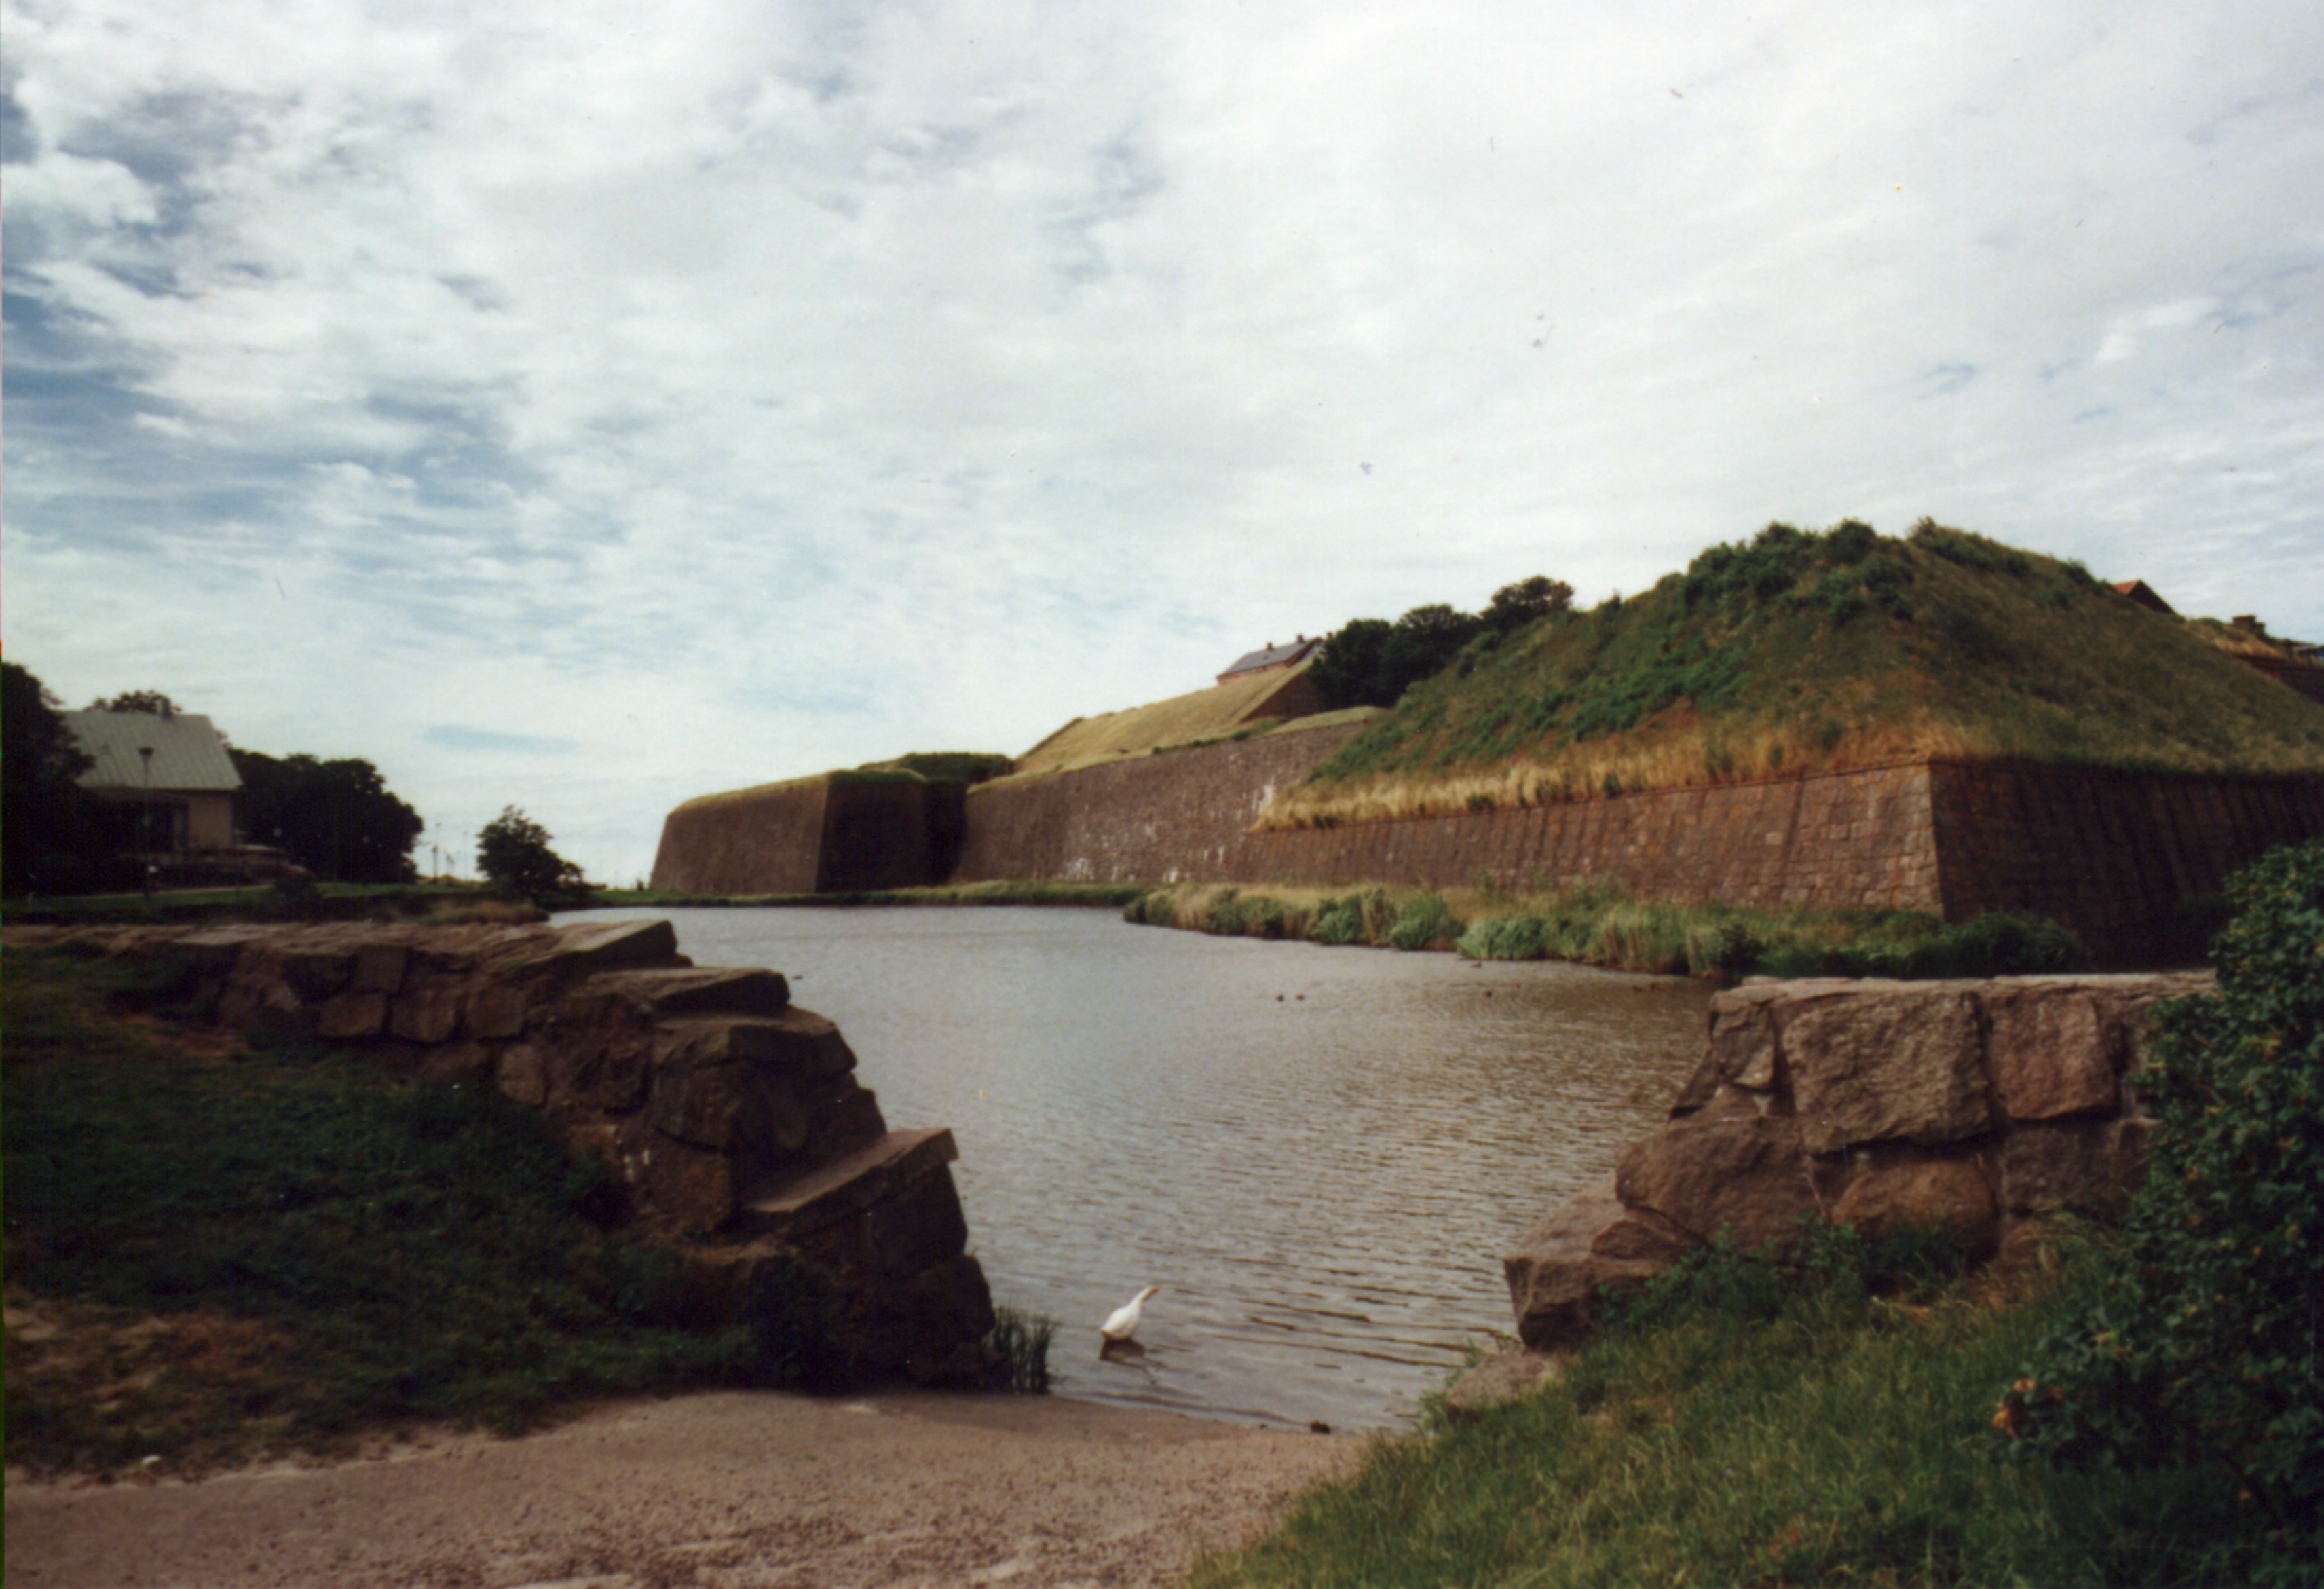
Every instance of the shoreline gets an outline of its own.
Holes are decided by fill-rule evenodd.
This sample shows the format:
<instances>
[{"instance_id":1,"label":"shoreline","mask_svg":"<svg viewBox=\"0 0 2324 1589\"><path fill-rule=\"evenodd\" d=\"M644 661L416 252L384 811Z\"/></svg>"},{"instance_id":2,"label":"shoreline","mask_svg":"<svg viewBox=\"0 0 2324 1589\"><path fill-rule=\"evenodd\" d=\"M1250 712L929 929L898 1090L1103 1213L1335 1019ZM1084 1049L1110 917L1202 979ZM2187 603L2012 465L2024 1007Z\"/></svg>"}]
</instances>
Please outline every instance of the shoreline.
<instances>
[{"instance_id":1,"label":"shoreline","mask_svg":"<svg viewBox=\"0 0 2324 1589\"><path fill-rule=\"evenodd\" d=\"M442 1582L501 1586L583 1581L601 1589L742 1582L889 1584L1159 1583L1179 1575L1201 1555L1249 1540L1298 1492L1351 1469L1369 1440L1287 1432L1065 1398L883 1391L850 1399L729 1390L604 1402L549 1429L514 1438L436 1429L315 1466L273 1462L198 1478L7 1480L5 1569L12 1582L60 1587L162 1581L187 1586L391 1585Z\"/></svg>"}]
</instances>

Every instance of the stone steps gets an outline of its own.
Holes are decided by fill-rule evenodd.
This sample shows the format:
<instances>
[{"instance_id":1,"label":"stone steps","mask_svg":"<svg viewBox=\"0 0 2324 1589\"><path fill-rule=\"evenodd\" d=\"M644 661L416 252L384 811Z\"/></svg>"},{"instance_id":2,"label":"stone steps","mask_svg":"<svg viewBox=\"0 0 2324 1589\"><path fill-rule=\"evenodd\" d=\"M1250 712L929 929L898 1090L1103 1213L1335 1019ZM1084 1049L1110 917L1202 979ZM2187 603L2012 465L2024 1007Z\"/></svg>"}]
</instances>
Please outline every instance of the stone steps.
<instances>
[{"instance_id":1,"label":"stone steps","mask_svg":"<svg viewBox=\"0 0 2324 1589\"><path fill-rule=\"evenodd\" d=\"M897 1196L919 1178L957 1159L957 1147L948 1127L886 1132L865 1146L786 1184L757 1190L743 1198L734 1218L737 1230L796 1242L824 1227Z\"/></svg>"}]
</instances>

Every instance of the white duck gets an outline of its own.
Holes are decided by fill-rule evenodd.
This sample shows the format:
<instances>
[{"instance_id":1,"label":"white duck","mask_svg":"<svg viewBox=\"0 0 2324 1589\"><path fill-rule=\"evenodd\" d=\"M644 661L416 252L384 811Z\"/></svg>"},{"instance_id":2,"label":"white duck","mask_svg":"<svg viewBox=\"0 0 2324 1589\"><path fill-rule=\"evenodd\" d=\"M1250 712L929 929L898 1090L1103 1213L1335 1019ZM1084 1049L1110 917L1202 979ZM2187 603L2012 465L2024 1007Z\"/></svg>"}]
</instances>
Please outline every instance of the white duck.
<instances>
[{"instance_id":1,"label":"white duck","mask_svg":"<svg viewBox=\"0 0 2324 1589\"><path fill-rule=\"evenodd\" d=\"M1101 1326L1101 1334L1106 1344L1128 1343L1132 1339L1139 1323L1143 1303L1160 1290L1159 1286L1148 1286L1140 1290L1129 1303L1113 1312Z\"/></svg>"}]
</instances>

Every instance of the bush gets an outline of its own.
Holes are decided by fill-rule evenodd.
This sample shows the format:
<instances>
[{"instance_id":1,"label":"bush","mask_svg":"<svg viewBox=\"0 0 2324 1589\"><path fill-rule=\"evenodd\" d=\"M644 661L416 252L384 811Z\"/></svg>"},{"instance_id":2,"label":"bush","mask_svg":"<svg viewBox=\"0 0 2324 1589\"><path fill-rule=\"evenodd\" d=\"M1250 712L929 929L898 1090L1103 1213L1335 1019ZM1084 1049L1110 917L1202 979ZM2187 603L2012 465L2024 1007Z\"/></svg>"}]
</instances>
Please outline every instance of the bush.
<instances>
[{"instance_id":1,"label":"bush","mask_svg":"<svg viewBox=\"0 0 2324 1589\"><path fill-rule=\"evenodd\" d=\"M2068 928L2041 918L2013 912L1992 912L1909 938L1868 938L1837 944L1795 942L1768 947L1757 958L1757 969L1762 974L1784 978L1831 976L1928 979L2063 973L2088 968L2089 954Z\"/></svg>"},{"instance_id":2,"label":"bush","mask_svg":"<svg viewBox=\"0 0 2324 1589\"><path fill-rule=\"evenodd\" d=\"M1344 946L1364 941L1363 902L1359 895L1343 899L1328 900L1316 914L1308 930L1308 941L1329 946Z\"/></svg>"},{"instance_id":3,"label":"bush","mask_svg":"<svg viewBox=\"0 0 2324 1589\"><path fill-rule=\"evenodd\" d=\"M1405 905L1386 934L1388 944L1400 950L1425 950L1441 942L1455 941L1462 936L1462 924L1454 917L1442 897L1432 892L1421 894Z\"/></svg>"},{"instance_id":4,"label":"bush","mask_svg":"<svg viewBox=\"0 0 2324 1589\"><path fill-rule=\"evenodd\" d=\"M2004 1397L1993 1421L2018 1454L2081 1469L2224 1466L2237 1477L2252 1519L2245 1536L2218 1541L2218 1572L2262 1583L2313 1583L2324 1558L2324 1390L2317 1352L2324 1326L2324 840L2268 855L2228 886L2238 914L2216 941L2217 994L2172 1001L2159 1013L2148 1091L2159 1113L2147 1180L2130 1210L2117 1257L2089 1303L2045 1336Z\"/></svg>"}]
</instances>

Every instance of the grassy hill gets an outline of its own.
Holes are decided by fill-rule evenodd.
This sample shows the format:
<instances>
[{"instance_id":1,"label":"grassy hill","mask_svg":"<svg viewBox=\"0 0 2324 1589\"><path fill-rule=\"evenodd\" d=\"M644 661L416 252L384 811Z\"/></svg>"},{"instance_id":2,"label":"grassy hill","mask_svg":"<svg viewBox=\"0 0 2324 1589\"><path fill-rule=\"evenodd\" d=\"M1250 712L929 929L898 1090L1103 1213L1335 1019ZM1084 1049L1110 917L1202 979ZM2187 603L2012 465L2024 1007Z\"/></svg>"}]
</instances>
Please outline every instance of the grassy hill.
<instances>
[{"instance_id":1,"label":"grassy hill","mask_svg":"<svg viewBox=\"0 0 2324 1589\"><path fill-rule=\"evenodd\" d=\"M1552 802L1604 792L1703 785L1935 756L2032 761L2147 771L2223 773L2324 772L2324 710L2227 654L2197 624L2149 611L2119 596L2080 568L1924 521L1902 540L1850 522L1821 534L1773 524L1750 541L1713 547L1638 596L1543 620L1506 637L1485 636L1269 808L1268 826L1296 827Z\"/></svg>"},{"instance_id":2,"label":"grassy hill","mask_svg":"<svg viewBox=\"0 0 2324 1589\"><path fill-rule=\"evenodd\" d=\"M1047 775L1171 748L1272 730L1295 719L1306 728L1362 716L1370 708L1296 718L1279 698L1291 692L1311 664L1304 662L1295 667L1254 674L1162 701L1072 721L1015 760L1013 777L1021 778Z\"/></svg>"}]
</instances>

